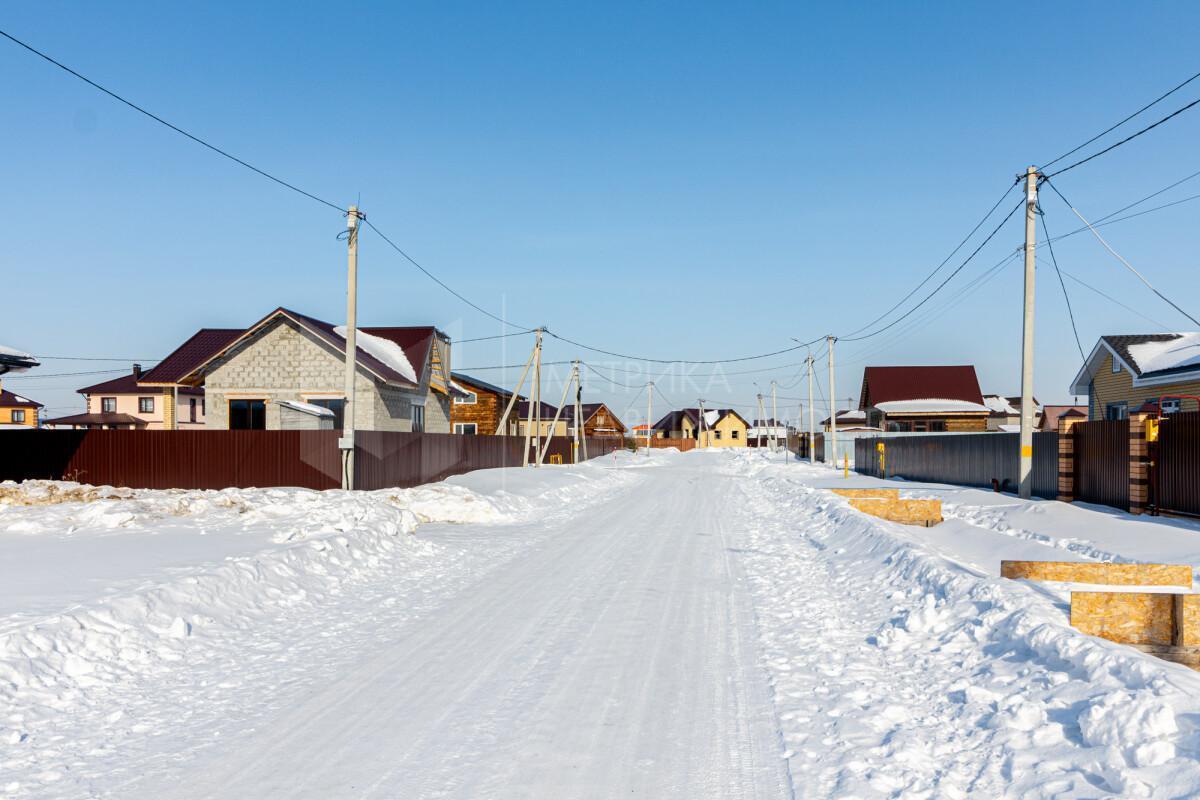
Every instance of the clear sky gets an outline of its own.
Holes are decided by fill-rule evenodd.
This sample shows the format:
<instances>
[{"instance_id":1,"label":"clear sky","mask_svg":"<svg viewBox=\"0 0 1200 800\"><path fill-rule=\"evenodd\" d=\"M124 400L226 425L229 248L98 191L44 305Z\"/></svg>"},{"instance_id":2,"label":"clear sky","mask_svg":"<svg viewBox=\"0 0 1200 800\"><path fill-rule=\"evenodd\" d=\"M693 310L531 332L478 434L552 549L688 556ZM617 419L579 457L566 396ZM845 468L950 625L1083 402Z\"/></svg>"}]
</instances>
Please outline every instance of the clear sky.
<instances>
[{"instance_id":1,"label":"clear sky","mask_svg":"<svg viewBox=\"0 0 1200 800\"><path fill-rule=\"evenodd\" d=\"M7 4L0 27L192 132L324 198L361 205L372 221L455 289L521 325L539 325L603 349L662 358L717 359L772 351L828 333L846 334L884 312L943 259L1028 164L1040 164L1079 144L1198 71L1196 3L788 4L608 3L392 4L242 3L45 3ZM0 40L3 307L0 342L44 356L114 357L152 363L200 327L246 326L280 304L337 323L345 316L345 252L338 214L270 183L140 116L8 42ZM958 292L1020 245L1024 230L1016 217L947 289L888 335L838 346L837 396L856 398L864 364L974 363L984 392L1019 393L1022 270L1017 260L966 296ZM1200 169L1200 107L1054 182L1087 216L1100 217ZM497 334L502 328L438 288L368 232L361 239L360 322L373 325L436 324L458 339ZM1199 316L1197 200L1104 228L1106 238L1177 303ZM673 404L747 402L773 378L798 398L798 353L723 368L653 370ZM1048 252L1039 250L1036 393L1043 402L1064 401L1079 359ZM1172 330L1196 327L1153 296L1085 233L1055 247L1061 267ZM637 389L612 387L592 373L586 391L634 424L644 416L644 364L592 354L549 340L546 359L583 358ZM109 376L47 376L125 366L116 363L48 360L39 372L4 383L47 404L53 416L81 409L74 388ZM1103 334L1160 330L1156 325L1067 279L1085 351ZM455 368L523 363L531 336L456 346ZM1085 153L1200 97L1200 79ZM1060 200L1044 192L1046 220L1053 234L1079 227ZM1200 193L1196 178L1138 209ZM478 377L512 384L520 371L487 371ZM776 372L728 374L777 365Z\"/></svg>"}]
</instances>

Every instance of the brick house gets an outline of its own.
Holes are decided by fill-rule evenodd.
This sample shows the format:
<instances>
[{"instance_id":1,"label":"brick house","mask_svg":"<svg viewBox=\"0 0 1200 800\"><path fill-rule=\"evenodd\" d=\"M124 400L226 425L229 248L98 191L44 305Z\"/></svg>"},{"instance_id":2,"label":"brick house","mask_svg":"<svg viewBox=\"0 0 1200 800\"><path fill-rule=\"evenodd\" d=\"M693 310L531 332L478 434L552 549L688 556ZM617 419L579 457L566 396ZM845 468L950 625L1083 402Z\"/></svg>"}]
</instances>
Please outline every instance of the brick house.
<instances>
[{"instance_id":1,"label":"brick house","mask_svg":"<svg viewBox=\"0 0 1200 800\"><path fill-rule=\"evenodd\" d=\"M1109 419L1123 419L1147 402L1157 404L1164 395L1200 396L1200 332L1102 336L1071 384L1070 392L1088 397L1087 415L1090 420ZM1193 411L1198 409L1197 401L1189 399L1168 399L1163 404L1163 414L1169 414L1180 410Z\"/></svg>"},{"instance_id":2,"label":"brick house","mask_svg":"<svg viewBox=\"0 0 1200 800\"><path fill-rule=\"evenodd\" d=\"M334 413L334 427L341 429L344 406L345 328L278 307L182 377L181 384L206 387L207 427L218 429L282 429L281 400L328 409ZM356 430L451 432L450 342L447 336L432 326L412 327L359 327L357 331L357 383L353 406Z\"/></svg>"},{"instance_id":3,"label":"brick house","mask_svg":"<svg viewBox=\"0 0 1200 800\"><path fill-rule=\"evenodd\" d=\"M865 413L867 426L880 428L888 432L981 432L986 430L990 409L984 404L974 367L969 365L951 366L878 366L865 368L861 390L859 409Z\"/></svg>"},{"instance_id":4,"label":"brick house","mask_svg":"<svg viewBox=\"0 0 1200 800\"><path fill-rule=\"evenodd\" d=\"M501 416L514 393L463 373L452 373L452 380L461 391L454 397L451 407L452 429L454 433L469 435L497 435ZM515 405L507 423L505 435L518 435L517 410Z\"/></svg>"}]
</instances>

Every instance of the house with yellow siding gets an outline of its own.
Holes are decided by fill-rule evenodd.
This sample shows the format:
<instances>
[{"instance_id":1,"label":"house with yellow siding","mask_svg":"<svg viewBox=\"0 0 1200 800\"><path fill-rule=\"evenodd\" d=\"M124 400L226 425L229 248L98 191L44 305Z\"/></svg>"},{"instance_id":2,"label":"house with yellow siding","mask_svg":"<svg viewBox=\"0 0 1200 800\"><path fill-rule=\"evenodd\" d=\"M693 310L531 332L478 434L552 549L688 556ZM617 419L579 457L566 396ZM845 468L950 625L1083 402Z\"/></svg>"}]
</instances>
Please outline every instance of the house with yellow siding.
<instances>
[{"instance_id":1,"label":"house with yellow siding","mask_svg":"<svg viewBox=\"0 0 1200 800\"><path fill-rule=\"evenodd\" d=\"M14 429L24 427L36 428L38 426L39 414L42 404L3 388L0 382L0 429Z\"/></svg>"},{"instance_id":2,"label":"house with yellow siding","mask_svg":"<svg viewBox=\"0 0 1200 800\"><path fill-rule=\"evenodd\" d=\"M654 437L670 439L697 439L697 447L746 447L750 424L733 409L705 409L702 422L699 408L688 408L669 412L654 425Z\"/></svg>"},{"instance_id":3,"label":"house with yellow siding","mask_svg":"<svg viewBox=\"0 0 1200 800\"><path fill-rule=\"evenodd\" d=\"M1193 398L1200 396L1200 332L1154 334L1114 335L1101 337L1069 388L1073 394L1087 396L1088 419L1124 419L1147 402L1157 405L1162 397L1162 413L1168 414L1178 411L1200 411L1200 403Z\"/></svg>"}]
</instances>

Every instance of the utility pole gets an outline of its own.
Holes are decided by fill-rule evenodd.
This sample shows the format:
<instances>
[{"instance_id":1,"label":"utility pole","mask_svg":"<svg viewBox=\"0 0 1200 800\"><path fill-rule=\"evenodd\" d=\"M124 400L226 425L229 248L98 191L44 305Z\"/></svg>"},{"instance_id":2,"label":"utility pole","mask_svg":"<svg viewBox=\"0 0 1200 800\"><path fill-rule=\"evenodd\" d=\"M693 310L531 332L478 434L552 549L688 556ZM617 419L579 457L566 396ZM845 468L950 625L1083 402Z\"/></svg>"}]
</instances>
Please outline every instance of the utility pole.
<instances>
[{"instance_id":1,"label":"utility pole","mask_svg":"<svg viewBox=\"0 0 1200 800\"><path fill-rule=\"evenodd\" d=\"M534 366L534 399L535 407L534 452L539 453L542 435L541 426L542 421L541 410L541 382L540 377L541 359L540 332L539 335L539 345L536 354ZM534 463L535 468L540 466L540 459Z\"/></svg>"},{"instance_id":2,"label":"utility pole","mask_svg":"<svg viewBox=\"0 0 1200 800\"><path fill-rule=\"evenodd\" d=\"M581 434L579 421L581 413L580 398L580 383L579 360L573 360L573 366L576 384L576 392L573 402L575 424L573 430L573 446L572 463L579 463L579 457Z\"/></svg>"},{"instance_id":3,"label":"utility pole","mask_svg":"<svg viewBox=\"0 0 1200 800\"><path fill-rule=\"evenodd\" d=\"M832 335L827 335L828 351L828 370L830 409L830 423L831 427L829 452L833 467L836 469L838 453L837 448L837 429L835 375L834 356L834 345L837 339Z\"/></svg>"},{"instance_id":4,"label":"utility pole","mask_svg":"<svg viewBox=\"0 0 1200 800\"><path fill-rule=\"evenodd\" d=\"M575 406L577 419L582 419L582 380L581 373L577 373ZM584 461L588 460L588 454L586 437L585 433L582 429L581 425L577 425L576 429L581 441Z\"/></svg>"},{"instance_id":5,"label":"utility pole","mask_svg":"<svg viewBox=\"0 0 1200 800\"><path fill-rule=\"evenodd\" d=\"M1033 416L1033 343L1034 339L1035 255L1038 171L1035 166L1028 166L1026 174L1026 206L1022 358L1020 427L1019 442L1020 448L1018 492L1021 499L1030 499L1032 492Z\"/></svg>"},{"instance_id":6,"label":"utility pole","mask_svg":"<svg viewBox=\"0 0 1200 800\"><path fill-rule=\"evenodd\" d=\"M702 448L702 438L704 427L704 406L703 408L704 398L698 399L699 409L698 429L697 438L697 447Z\"/></svg>"},{"instance_id":7,"label":"utility pole","mask_svg":"<svg viewBox=\"0 0 1200 800\"><path fill-rule=\"evenodd\" d=\"M537 465L544 463L545 456L552 442L554 432L564 409L571 388L578 381L578 362L575 361L568 379L564 386L563 393L546 438L538 452ZM577 441L577 435L580 421L577 413L573 413L573 426Z\"/></svg>"},{"instance_id":8,"label":"utility pole","mask_svg":"<svg viewBox=\"0 0 1200 800\"><path fill-rule=\"evenodd\" d=\"M763 395L760 393L756 394L757 412L757 418L755 422L755 446L759 448L762 444L762 428L765 421L764 418L765 414L763 404Z\"/></svg>"},{"instance_id":9,"label":"utility pole","mask_svg":"<svg viewBox=\"0 0 1200 800\"><path fill-rule=\"evenodd\" d=\"M522 388L530 370L538 350L538 345L535 344L518 382L512 393L498 424L497 429L497 435L507 435L507 423L509 416L517 402ZM540 333L542 329L537 329L538 338L540 341ZM528 441L526 441L526 448L528 448ZM519 408L517 418L519 421Z\"/></svg>"},{"instance_id":10,"label":"utility pole","mask_svg":"<svg viewBox=\"0 0 1200 800\"><path fill-rule=\"evenodd\" d=\"M354 469L355 429L354 425L356 369L356 325L358 220L362 218L356 206L350 205L347 215L348 270L344 392L342 436L338 442L342 455L343 472L342 477L342 488L348 490L354 489Z\"/></svg>"},{"instance_id":11,"label":"utility pole","mask_svg":"<svg viewBox=\"0 0 1200 800\"><path fill-rule=\"evenodd\" d=\"M814 359L810 352L807 357L808 397L808 407L809 411L808 416L808 451L810 464L815 466L815 414L813 400L813 375Z\"/></svg>"},{"instance_id":12,"label":"utility pole","mask_svg":"<svg viewBox=\"0 0 1200 800\"><path fill-rule=\"evenodd\" d=\"M543 329L539 327L535 332L536 336L534 348L521 379L510 402L509 409L515 401L524 382L525 375L533 364L535 371L534 386L536 388L537 374L540 370L540 355ZM526 429L523 448L523 466L528 466L529 460L530 442L534 435L533 427L534 421L534 402L532 398L527 409ZM502 419L502 423L507 419L508 409ZM531 388L531 399L537 389Z\"/></svg>"},{"instance_id":13,"label":"utility pole","mask_svg":"<svg viewBox=\"0 0 1200 800\"><path fill-rule=\"evenodd\" d=\"M778 423L777 416L776 389L776 381L772 379L771 386L772 414L771 420L770 437L771 450L774 452L778 449L778 440L776 427Z\"/></svg>"},{"instance_id":14,"label":"utility pole","mask_svg":"<svg viewBox=\"0 0 1200 800\"><path fill-rule=\"evenodd\" d=\"M646 439L647 455L649 455L652 445L651 441L652 433L652 402L655 383L651 381L647 383L647 395Z\"/></svg>"}]
</instances>

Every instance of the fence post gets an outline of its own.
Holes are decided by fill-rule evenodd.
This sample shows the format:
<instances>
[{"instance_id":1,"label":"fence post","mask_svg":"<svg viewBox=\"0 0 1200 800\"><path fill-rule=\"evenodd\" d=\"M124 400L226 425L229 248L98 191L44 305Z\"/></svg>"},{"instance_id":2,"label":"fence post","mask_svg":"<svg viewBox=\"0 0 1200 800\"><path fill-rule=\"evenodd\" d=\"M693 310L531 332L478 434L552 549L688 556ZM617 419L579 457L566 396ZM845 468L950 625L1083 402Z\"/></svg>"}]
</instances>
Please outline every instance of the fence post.
<instances>
[{"instance_id":1,"label":"fence post","mask_svg":"<svg viewBox=\"0 0 1200 800\"><path fill-rule=\"evenodd\" d=\"M1074 443L1075 433L1073 429L1076 424L1085 421L1086 417L1077 410L1070 410L1062 415L1059 420L1058 437L1058 459L1057 500L1061 502L1073 502L1075 498L1075 450Z\"/></svg>"},{"instance_id":2,"label":"fence post","mask_svg":"<svg viewBox=\"0 0 1200 800\"><path fill-rule=\"evenodd\" d=\"M1145 420L1157 416L1155 409L1151 404L1146 404L1129 415L1129 511L1133 514L1143 514L1147 510L1149 498L1149 451L1145 431Z\"/></svg>"}]
</instances>

